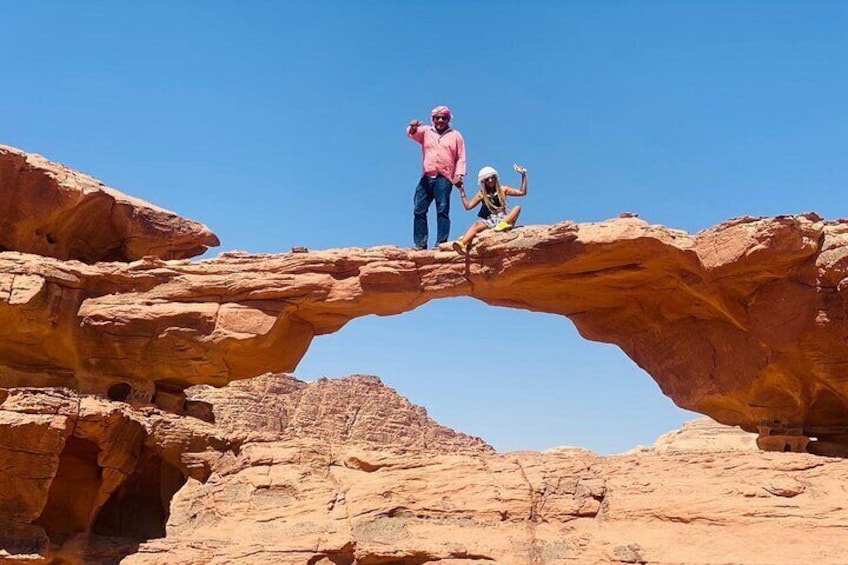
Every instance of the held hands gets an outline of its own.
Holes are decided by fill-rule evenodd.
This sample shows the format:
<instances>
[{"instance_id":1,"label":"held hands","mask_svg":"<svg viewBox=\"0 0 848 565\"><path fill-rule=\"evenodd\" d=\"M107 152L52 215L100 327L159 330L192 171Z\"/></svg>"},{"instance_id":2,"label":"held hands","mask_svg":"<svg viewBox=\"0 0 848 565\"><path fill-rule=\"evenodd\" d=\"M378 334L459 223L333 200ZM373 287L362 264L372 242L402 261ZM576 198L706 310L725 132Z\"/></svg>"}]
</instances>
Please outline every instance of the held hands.
<instances>
[{"instance_id":1,"label":"held hands","mask_svg":"<svg viewBox=\"0 0 848 565\"><path fill-rule=\"evenodd\" d=\"M463 188L464 182L462 175L458 175L452 180L452 184L456 186L460 189L461 192L464 191L464 186Z\"/></svg>"},{"instance_id":2,"label":"held hands","mask_svg":"<svg viewBox=\"0 0 848 565\"><path fill-rule=\"evenodd\" d=\"M514 163L513 167L514 171L518 173L523 176L527 174L527 169L524 167Z\"/></svg>"}]
</instances>

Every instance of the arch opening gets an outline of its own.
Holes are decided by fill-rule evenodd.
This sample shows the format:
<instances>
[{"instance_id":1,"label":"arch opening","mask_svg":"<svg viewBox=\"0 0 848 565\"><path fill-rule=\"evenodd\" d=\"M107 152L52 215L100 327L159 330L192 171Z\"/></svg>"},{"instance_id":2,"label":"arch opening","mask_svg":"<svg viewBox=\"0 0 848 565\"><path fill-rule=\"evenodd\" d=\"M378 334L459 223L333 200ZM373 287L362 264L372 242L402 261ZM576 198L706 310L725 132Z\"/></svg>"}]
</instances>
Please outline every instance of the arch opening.
<instances>
[{"instance_id":1,"label":"arch opening","mask_svg":"<svg viewBox=\"0 0 848 565\"><path fill-rule=\"evenodd\" d=\"M583 446L599 453L615 453L653 442L661 435L700 415L676 407L660 390L656 382L614 345L587 340L578 333L572 322L563 316L488 305L471 298L461 297L432 301L400 316L370 316L354 319L336 333L316 337L294 373L298 379L309 381L324 377L339 378L354 374L373 374L412 402L425 408L434 420L457 431L481 437L499 451L525 449L542 450L561 445Z\"/></svg>"},{"instance_id":2,"label":"arch opening","mask_svg":"<svg viewBox=\"0 0 848 565\"><path fill-rule=\"evenodd\" d=\"M110 400L124 402L128 399L132 391L132 387L128 383L120 382L122 383L117 383L109 387L107 391L107 396Z\"/></svg>"}]
</instances>

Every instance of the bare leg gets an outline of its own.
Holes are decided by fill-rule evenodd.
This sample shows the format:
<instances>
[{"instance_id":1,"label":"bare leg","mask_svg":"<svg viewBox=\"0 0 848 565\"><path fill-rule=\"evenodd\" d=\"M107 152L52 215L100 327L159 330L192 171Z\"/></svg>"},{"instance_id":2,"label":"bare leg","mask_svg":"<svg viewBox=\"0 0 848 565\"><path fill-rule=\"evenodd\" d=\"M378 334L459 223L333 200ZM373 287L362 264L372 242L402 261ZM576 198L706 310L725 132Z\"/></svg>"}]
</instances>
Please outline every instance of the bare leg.
<instances>
[{"instance_id":1,"label":"bare leg","mask_svg":"<svg viewBox=\"0 0 848 565\"><path fill-rule=\"evenodd\" d=\"M514 226L515 225L520 214L521 210L520 206L515 206L505 218L504 220L508 223Z\"/></svg>"},{"instance_id":2,"label":"bare leg","mask_svg":"<svg viewBox=\"0 0 848 565\"><path fill-rule=\"evenodd\" d=\"M478 221L471 225L461 239L453 243L453 248L459 253L463 254L467 252L467 247L476 234L483 231L488 228L484 223Z\"/></svg>"},{"instance_id":3,"label":"bare leg","mask_svg":"<svg viewBox=\"0 0 848 565\"><path fill-rule=\"evenodd\" d=\"M476 222L470 226L461 240L462 244L467 246L471 241L475 235L487 229L487 227L484 223L480 222Z\"/></svg>"}]
</instances>

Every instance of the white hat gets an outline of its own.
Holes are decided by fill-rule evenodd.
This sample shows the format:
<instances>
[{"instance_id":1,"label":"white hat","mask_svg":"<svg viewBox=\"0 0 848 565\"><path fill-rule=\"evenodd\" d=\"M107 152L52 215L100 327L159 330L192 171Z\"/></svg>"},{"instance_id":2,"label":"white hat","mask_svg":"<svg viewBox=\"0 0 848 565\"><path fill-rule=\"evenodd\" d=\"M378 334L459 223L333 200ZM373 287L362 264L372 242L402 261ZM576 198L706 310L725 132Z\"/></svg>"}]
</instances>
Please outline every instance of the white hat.
<instances>
[{"instance_id":1,"label":"white hat","mask_svg":"<svg viewBox=\"0 0 848 565\"><path fill-rule=\"evenodd\" d=\"M493 175L498 177L498 172L494 168L490 166L483 166L478 173L478 183L482 183L485 179Z\"/></svg>"}]
</instances>

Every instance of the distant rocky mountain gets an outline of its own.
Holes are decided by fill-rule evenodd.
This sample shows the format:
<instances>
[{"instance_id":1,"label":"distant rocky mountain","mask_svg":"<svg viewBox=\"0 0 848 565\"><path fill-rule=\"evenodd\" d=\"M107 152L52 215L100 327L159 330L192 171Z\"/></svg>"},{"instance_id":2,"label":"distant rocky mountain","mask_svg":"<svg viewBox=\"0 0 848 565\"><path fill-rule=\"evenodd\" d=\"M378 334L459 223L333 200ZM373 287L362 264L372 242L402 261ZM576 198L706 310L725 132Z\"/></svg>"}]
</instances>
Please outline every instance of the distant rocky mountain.
<instances>
[{"instance_id":1,"label":"distant rocky mountain","mask_svg":"<svg viewBox=\"0 0 848 565\"><path fill-rule=\"evenodd\" d=\"M463 452L493 453L494 449L482 440L458 433L433 421L424 408L412 404L393 389L386 386L375 376L355 375L339 380L322 379L311 383L302 382L290 375L269 373L253 379L232 382L224 387L195 386L186 391L189 400L207 403L211 406L215 424L237 433L252 434L255 440L260 432L268 439L313 439L339 446L351 444L426 452L452 453Z\"/></svg>"}]
</instances>

